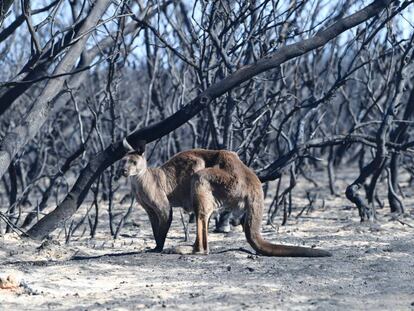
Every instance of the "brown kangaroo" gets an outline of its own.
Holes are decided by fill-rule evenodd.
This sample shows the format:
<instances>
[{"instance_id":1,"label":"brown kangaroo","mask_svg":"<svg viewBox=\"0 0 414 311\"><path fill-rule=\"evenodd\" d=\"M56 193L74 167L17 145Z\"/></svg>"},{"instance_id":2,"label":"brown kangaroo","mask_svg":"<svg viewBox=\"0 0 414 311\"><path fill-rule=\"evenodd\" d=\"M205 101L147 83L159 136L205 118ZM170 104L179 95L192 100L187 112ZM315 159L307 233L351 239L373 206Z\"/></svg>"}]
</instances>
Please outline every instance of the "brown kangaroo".
<instances>
[{"instance_id":1,"label":"brown kangaroo","mask_svg":"<svg viewBox=\"0 0 414 311\"><path fill-rule=\"evenodd\" d=\"M309 257L319 257L332 256L329 252L323 250L293 246L278 245L267 242L261 235L261 227L264 204L264 197L261 182L252 170L245 165L234 152L223 150L211 150L195 149L178 153L160 167L148 167L144 153L145 143L141 143L138 150L134 150L124 138L124 147L132 151L126 156L127 160L124 170L124 176L130 176L132 184L132 190L138 202L146 211L149 217L156 242L156 246L152 251L162 251L166 237L172 221L172 207L181 206L188 212L195 211L197 231L193 252L198 253L208 254L209 250L208 241L208 227L209 219L214 210L222 206L241 212L245 211L244 231L247 241L258 254L269 256Z\"/></svg>"}]
</instances>

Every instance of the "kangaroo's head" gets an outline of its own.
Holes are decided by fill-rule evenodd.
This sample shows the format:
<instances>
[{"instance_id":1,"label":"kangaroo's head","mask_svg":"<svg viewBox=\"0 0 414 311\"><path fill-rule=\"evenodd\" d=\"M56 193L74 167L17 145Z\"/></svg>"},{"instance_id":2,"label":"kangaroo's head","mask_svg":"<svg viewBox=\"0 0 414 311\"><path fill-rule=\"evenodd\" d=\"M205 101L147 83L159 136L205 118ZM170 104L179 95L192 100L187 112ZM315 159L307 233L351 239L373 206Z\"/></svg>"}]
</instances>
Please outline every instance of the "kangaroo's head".
<instances>
[{"instance_id":1,"label":"kangaroo's head","mask_svg":"<svg viewBox=\"0 0 414 311\"><path fill-rule=\"evenodd\" d=\"M147 162L145 156L145 142L140 142L137 149L133 149L131 145L124 138L123 144L126 149L130 150L124 158L126 161L122 172L125 177L134 176L143 174L147 168Z\"/></svg>"},{"instance_id":2,"label":"kangaroo's head","mask_svg":"<svg viewBox=\"0 0 414 311\"><path fill-rule=\"evenodd\" d=\"M125 165L123 169L123 175L126 177L143 174L144 173L147 167L147 161L146 161L144 153L142 155L129 153L126 157L126 161Z\"/></svg>"}]
</instances>

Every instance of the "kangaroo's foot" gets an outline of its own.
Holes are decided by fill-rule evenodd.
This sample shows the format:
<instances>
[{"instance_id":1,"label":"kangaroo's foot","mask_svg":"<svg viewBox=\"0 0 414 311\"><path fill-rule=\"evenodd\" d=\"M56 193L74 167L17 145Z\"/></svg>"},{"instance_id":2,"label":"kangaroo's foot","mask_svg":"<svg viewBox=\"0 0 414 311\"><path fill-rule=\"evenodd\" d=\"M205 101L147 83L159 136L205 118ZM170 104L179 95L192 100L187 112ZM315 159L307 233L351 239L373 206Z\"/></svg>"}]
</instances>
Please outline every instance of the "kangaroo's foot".
<instances>
[{"instance_id":1,"label":"kangaroo's foot","mask_svg":"<svg viewBox=\"0 0 414 311\"><path fill-rule=\"evenodd\" d=\"M193 250L192 254L195 255L208 255L209 253L209 251L207 250L202 250L198 251L193 249Z\"/></svg>"},{"instance_id":2,"label":"kangaroo's foot","mask_svg":"<svg viewBox=\"0 0 414 311\"><path fill-rule=\"evenodd\" d=\"M146 250L145 252L148 253L161 253L163 249L162 247L157 247L153 248L151 250L151 248Z\"/></svg>"},{"instance_id":3,"label":"kangaroo's foot","mask_svg":"<svg viewBox=\"0 0 414 311\"><path fill-rule=\"evenodd\" d=\"M193 249L192 254L197 255L208 255L209 253L209 248L206 249L201 245L196 241L196 242L193 246Z\"/></svg>"}]
</instances>

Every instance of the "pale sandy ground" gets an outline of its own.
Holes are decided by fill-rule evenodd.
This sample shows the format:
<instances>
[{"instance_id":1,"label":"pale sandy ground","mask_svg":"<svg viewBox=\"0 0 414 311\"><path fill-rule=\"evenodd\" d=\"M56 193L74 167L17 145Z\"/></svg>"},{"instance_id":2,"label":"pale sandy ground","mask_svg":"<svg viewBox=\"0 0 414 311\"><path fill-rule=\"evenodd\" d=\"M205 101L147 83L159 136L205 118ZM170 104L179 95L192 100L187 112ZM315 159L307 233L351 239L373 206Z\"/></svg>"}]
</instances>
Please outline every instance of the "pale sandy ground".
<instances>
[{"instance_id":1,"label":"pale sandy ground","mask_svg":"<svg viewBox=\"0 0 414 311\"><path fill-rule=\"evenodd\" d=\"M153 309L214 310L414 310L414 228L413 209L414 197L407 197L404 202L411 213L401 220L408 225L392 220L385 209L379 211L379 221L374 225L360 224L357 213L343 197L326 196L326 188L321 181L320 192L326 201L325 207L321 209L321 200L317 201L315 211L298 219L291 217L285 227L275 228L264 224L263 233L268 240L285 244L316 246L330 251L335 255L330 258L275 258L252 255L238 248L251 251L239 226L230 234L210 234L212 254L205 256L144 253L145 248L154 245L148 221L143 211L136 208L122 231L123 235L117 241L110 240L105 219L101 220L100 235L93 240L86 237L75 237L69 245L65 245L63 231L55 233L55 242L51 242L39 249L39 243L20 239L11 233L0 237L0 277L14 276L20 285L16 290L0 289L0 310L128 310ZM165 247L190 244L183 241L184 236L178 210L176 210L173 224ZM302 180L302 185L295 189L294 216L307 204L305 189L313 187ZM95 255L105 255L97 258L83 259ZM345 181L338 181L339 188ZM190 239L194 239L193 229ZM413 192L405 188L406 193Z\"/></svg>"}]
</instances>

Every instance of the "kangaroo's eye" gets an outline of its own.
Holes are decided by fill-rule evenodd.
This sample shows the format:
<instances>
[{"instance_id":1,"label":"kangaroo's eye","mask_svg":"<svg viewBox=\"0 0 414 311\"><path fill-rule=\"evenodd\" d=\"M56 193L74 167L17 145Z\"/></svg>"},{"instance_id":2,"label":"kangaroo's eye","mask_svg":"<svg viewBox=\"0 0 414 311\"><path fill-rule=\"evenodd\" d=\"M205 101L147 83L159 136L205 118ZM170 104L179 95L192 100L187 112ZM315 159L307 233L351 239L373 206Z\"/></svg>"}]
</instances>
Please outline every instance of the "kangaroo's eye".
<instances>
[{"instance_id":1,"label":"kangaroo's eye","mask_svg":"<svg viewBox=\"0 0 414 311\"><path fill-rule=\"evenodd\" d=\"M131 161L133 165L136 165L138 163L134 160Z\"/></svg>"}]
</instances>

